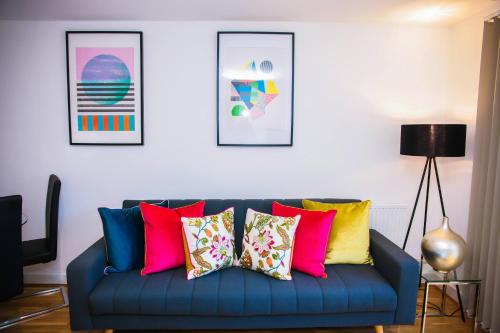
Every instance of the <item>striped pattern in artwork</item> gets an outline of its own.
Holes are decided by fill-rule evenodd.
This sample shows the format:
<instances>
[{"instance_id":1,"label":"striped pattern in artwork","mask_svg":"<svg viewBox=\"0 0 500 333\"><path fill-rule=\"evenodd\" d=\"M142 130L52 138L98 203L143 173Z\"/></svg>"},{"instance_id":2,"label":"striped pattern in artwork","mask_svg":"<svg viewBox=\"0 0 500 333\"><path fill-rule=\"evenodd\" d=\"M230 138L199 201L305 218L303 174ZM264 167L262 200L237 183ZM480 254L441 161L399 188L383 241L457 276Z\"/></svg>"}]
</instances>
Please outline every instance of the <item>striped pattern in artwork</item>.
<instances>
[{"instance_id":1,"label":"striped pattern in artwork","mask_svg":"<svg viewBox=\"0 0 500 333\"><path fill-rule=\"evenodd\" d=\"M135 115L78 115L78 130L81 131L135 131Z\"/></svg>"},{"instance_id":2,"label":"striped pattern in artwork","mask_svg":"<svg viewBox=\"0 0 500 333\"><path fill-rule=\"evenodd\" d=\"M77 82L77 108L79 113L106 112L135 112L135 90L133 82L126 82L122 83L118 82Z\"/></svg>"}]
</instances>

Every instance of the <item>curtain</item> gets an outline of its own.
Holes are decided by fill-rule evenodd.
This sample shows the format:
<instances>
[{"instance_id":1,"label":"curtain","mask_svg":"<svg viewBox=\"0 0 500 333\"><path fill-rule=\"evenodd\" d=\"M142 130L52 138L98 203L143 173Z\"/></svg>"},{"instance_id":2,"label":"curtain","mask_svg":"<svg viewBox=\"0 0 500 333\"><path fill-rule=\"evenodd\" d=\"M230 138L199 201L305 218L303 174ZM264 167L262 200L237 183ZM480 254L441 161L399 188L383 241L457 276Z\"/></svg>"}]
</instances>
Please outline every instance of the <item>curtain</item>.
<instances>
[{"instance_id":1,"label":"curtain","mask_svg":"<svg viewBox=\"0 0 500 333\"><path fill-rule=\"evenodd\" d=\"M465 275L472 278L476 277L482 279L482 284L478 318L483 328L490 329L492 333L500 333L500 168L500 54L499 50L500 26L500 20L497 18L484 24L483 41L481 61L475 145L467 242L468 246L468 253L465 264ZM467 306L470 312L473 308L473 297L468 297L470 301Z\"/></svg>"}]
</instances>

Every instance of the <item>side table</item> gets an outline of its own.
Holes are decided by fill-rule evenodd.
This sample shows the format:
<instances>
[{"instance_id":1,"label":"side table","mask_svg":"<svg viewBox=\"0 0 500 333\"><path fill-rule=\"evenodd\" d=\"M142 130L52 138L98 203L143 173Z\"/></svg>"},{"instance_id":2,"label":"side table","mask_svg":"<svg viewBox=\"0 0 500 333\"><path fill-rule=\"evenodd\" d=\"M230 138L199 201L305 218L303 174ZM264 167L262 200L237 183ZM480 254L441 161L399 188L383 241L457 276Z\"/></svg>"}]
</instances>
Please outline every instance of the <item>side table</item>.
<instances>
[{"instance_id":1,"label":"side table","mask_svg":"<svg viewBox=\"0 0 500 333\"><path fill-rule=\"evenodd\" d=\"M455 275L453 279L449 274L441 274L436 272L432 272L421 275L424 281L424 294L423 298L421 328L420 332L424 333L425 329L426 317L430 315L427 314L428 297L429 287L433 285L442 286L442 294L440 314L434 315L432 316L441 316L445 315L446 293L447 286L474 285L475 287L474 314L473 313L474 324L473 322L472 332L475 332L478 324L477 321L477 315L479 303L481 280L479 279L458 279Z\"/></svg>"}]
</instances>

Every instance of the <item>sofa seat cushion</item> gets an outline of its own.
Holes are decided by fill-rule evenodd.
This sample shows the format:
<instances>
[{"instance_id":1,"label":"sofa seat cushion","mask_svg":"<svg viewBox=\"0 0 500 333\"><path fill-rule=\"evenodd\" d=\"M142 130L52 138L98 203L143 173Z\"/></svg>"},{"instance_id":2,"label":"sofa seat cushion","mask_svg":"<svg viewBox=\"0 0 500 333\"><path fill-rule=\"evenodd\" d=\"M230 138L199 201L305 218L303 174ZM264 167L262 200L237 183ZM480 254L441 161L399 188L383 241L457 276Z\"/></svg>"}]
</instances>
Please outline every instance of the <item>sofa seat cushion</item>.
<instances>
[{"instance_id":1,"label":"sofa seat cushion","mask_svg":"<svg viewBox=\"0 0 500 333\"><path fill-rule=\"evenodd\" d=\"M111 274L103 278L89 296L90 309L94 315L126 314L149 315L211 315L236 316L308 314L346 313L351 312L395 311L397 303L396 293L389 284L371 265L326 265L328 279L317 278L293 270L293 281L284 281L273 279L265 275L236 267L226 269L192 280L186 280L185 268L180 268L141 277L138 270Z\"/></svg>"}]
</instances>

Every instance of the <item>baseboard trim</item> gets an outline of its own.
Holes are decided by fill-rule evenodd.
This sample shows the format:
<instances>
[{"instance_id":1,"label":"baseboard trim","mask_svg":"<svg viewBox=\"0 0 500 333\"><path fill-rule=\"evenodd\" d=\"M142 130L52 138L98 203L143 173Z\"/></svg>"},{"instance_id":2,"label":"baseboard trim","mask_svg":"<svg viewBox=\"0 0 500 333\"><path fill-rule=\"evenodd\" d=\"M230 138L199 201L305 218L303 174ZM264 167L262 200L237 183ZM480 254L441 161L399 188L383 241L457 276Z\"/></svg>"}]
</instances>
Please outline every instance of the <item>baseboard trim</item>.
<instances>
[{"instance_id":1,"label":"baseboard trim","mask_svg":"<svg viewBox=\"0 0 500 333\"><path fill-rule=\"evenodd\" d=\"M48 273L42 274L44 273L35 273L28 272L24 273L24 283L31 284L66 284L66 274Z\"/></svg>"}]
</instances>

